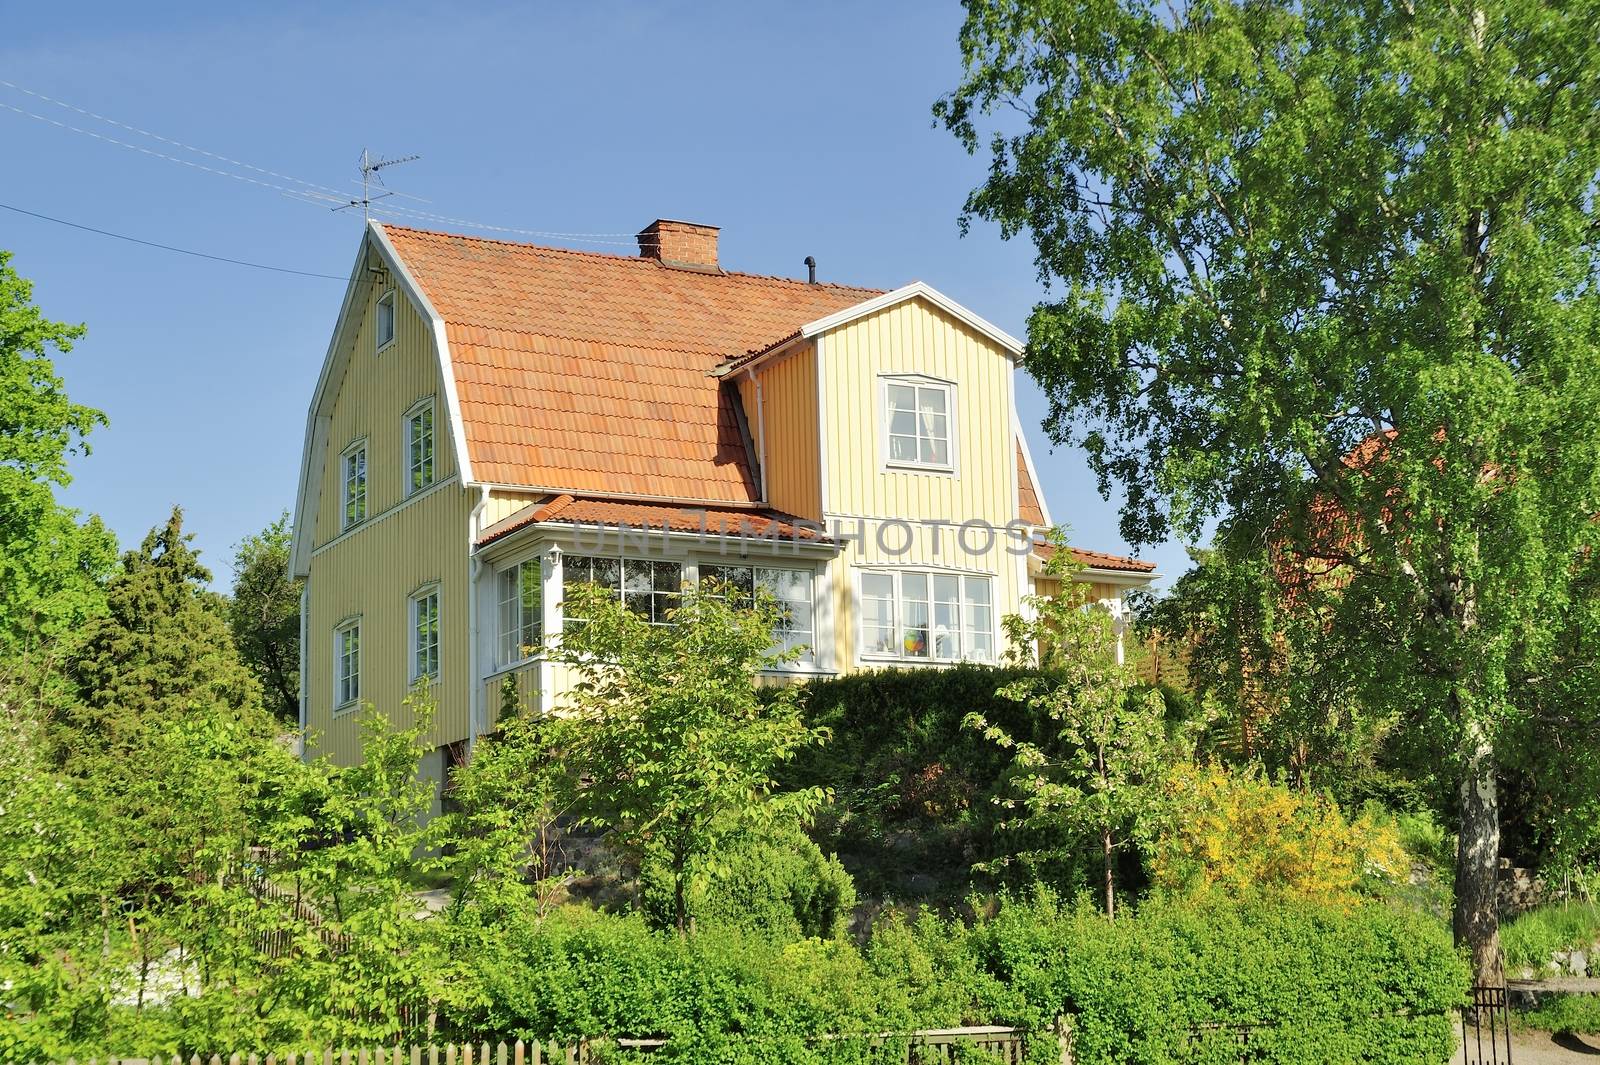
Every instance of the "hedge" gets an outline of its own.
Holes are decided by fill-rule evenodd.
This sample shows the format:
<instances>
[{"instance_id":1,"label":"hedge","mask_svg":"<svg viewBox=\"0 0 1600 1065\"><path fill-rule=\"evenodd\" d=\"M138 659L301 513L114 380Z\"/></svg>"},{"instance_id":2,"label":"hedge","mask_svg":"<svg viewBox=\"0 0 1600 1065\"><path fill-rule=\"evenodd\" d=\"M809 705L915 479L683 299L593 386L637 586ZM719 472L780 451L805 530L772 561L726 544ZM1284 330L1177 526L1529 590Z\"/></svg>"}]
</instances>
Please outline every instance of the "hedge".
<instances>
[{"instance_id":1,"label":"hedge","mask_svg":"<svg viewBox=\"0 0 1600 1065\"><path fill-rule=\"evenodd\" d=\"M1084 904L1067 908L1045 898L1009 907L973 932L973 947L986 971L1015 995L1013 1023L1039 1028L1061 1009L1071 1017L1078 1065L1234 1065L1241 1060L1241 1044L1248 1043L1248 1061L1277 1065L1443 1062L1454 1052L1454 1009L1467 999L1469 973L1442 926L1426 916L1372 902L1342 908L1300 903L1245 905L1217 900L1195 903L1146 901L1135 914L1110 922Z\"/></svg>"}]
</instances>

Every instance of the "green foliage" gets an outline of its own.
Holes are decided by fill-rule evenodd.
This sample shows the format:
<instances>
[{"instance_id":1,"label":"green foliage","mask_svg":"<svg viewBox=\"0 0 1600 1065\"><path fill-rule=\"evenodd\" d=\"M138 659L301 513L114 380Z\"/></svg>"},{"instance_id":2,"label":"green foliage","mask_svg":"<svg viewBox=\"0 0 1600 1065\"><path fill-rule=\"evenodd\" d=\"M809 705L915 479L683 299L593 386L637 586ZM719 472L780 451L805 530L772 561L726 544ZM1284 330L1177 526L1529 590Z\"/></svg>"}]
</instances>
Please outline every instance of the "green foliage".
<instances>
[{"instance_id":1,"label":"green foliage","mask_svg":"<svg viewBox=\"0 0 1600 1065\"><path fill-rule=\"evenodd\" d=\"M807 938L835 939L844 935L857 898L853 881L836 858L825 855L799 827L788 826L766 834L752 834L729 842L719 850L716 871L695 879L689 900L690 915L696 927L730 927L784 941ZM662 862L647 861L641 872L640 903L653 926L668 927L673 923L673 883Z\"/></svg>"},{"instance_id":2,"label":"green foliage","mask_svg":"<svg viewBox=\"0 0 1600 1065\"><path fill-rule=\"evenodd\" d=\"M1554 954L1578 949L1593 953L1600 942L1600 903L1589 901L1568 901L1541 906L1518 916L1503 926L1501 933L1508 968L1514 972L1523 968L1531 969L1536 977L1543 975Z\"/></svg>"},{"instance_id":3,"label":"green foliage","mask_svg":"<svg viewBox=\"0 0 1600 1065\"><path fill-rule=\"evenodd\" d=\"M1469 974L1439 924L1415 914L1372 903L1329 908L1311 903L1239 904L1216 899L1196 904L1144 903L1134 915L1109 923L1084 903L1068 908L1043 894L1029 902L1012 904L973 932L974 948L986 970L1018 997L1012 1022L1042 1028L1063 1004L1073 1019L1075 1060L1085 1065L1141 1063L1229 1063L1238 1061L1241 1030L1247 1028L1252 1061L1300 1065L1335 1063L1444 1061L1454 1049L1454 1008L1466 998Z\"/></svg>"},{"instance_id":4,"label":"green foliage","mask_svg":"<svg viewBox=\"0 0 1600 1065\"><path fill-rule=\"evenodd\" d=\"M944 670L879 670L808 682L800 694L807 724L830 734L829 743L804 749L777 774L785 787L831 787L835 800L818 811L814 833L825 851L837 852L860 886L876 895L902 898L917 895L916 886L954 903L968 891L972 862L999 857L1006 842L997 837L1002 813L993 800L1003 791L1011 756L961 723L968 713L977 712L1017 733L1030 726L1022 707L996 694L999 689L1028 675L1028 670L962 663Z\"/></svg>"},{"instance_id":5,"label":"green foliage","mask_svg":"<svg viewBox=\"0 0 1600 1065\"><path fill-rule=\"evenodd\" d=\"M292 536L288 512L284 513L258 533L238 543L233 564L234 584L228 603L228 622L240 655L255 676L278 720L288 725L299 722L300 598L304 580L289 577L289 561Z\"/></svg>"},{"instance_id":6,"label":"green foliage","mask_svg":"<svg viewBox=\"0 0 1600 1065\"><path fill-rule=\"evenodd\" d=\"M803 723L793 689L762 698L755 691L758 672L782 660L770 650L781 614L769 595L743 605L735 601L732 587L686 589L669 612L670 625L656 625L635 613L610 590L587 586L568 593L567 616L585 620L568 625L561 644L551 652L579 677L565 701L566 712L546 725L569 773L582 784L573 807L580 821L610 830L612 840L642 864L647 854L663 860L673 885L673 923L681 932L689 928L688 898L694 877L717 872L719 846L743 832L797 822L809 816L827 797L823 788L778 791L773 772L803 748L826 740L826 734Z\"/></svg>"},{"instance_id":7,"label":"green foliage","mask_svg":"<svg viewBox=\"0 0 1600 1065\"><path fill-rule=\"evenodd\" d=\"M1016 812L1012 823L1042 837L1043 847L1016 856L1032 866L1084 848L1085 843L1098 847L1102 860L1104 907L1109 916L1115 911L1115 869L1118 852L1147 834L1151 817L1160 804L1162 777L1181 751L1167 734L1165 705L1154 690L1138 691L1132 671L1118 660L1111 617L1088 606L1086 590L1073 582L1065 542L1058 532L1051 572L1063 582L1058 595L1024 597L1025 614L1005 618L1009 661L1017 665L1039 665L1040 671L1009 684L997 694L1024 705L1036 721L1037 740L1019 736L973 712L965 723L1013 754L1012 786L1017 794L1000 800L1005 809Z\"/></svg>"},{"instance_id":8,"label":"green foliage","mask_svg":"<svg viewBox=\"0 0 1600 1065\"><path fill-rule=\"evenodd\" d=\"M96 517L80 524L75 511L57 505L52 488L69 483L68 462L73 455L88 452L87 435L106 421L102 412L71 402L51 360L52 352L64 354L84 335L84 327L50 321L32 304L32 286L10 266L10 254L0 250L0 653L11 658L27 647L66 636L103 608L101 585L114 566L115 540Z\"/></svg>"},{"instance_id":9,"label":"green foliage","mask_svg":"<svg viewBox=\"0 0 1600 1065\"><path fill-rule=\"evenodd\" d=\"M1600 999L1592 995L1578 994L1545 996L1534 1008L1521 1010L1515 1015L1520 1026L1538 1031L1555 1033L1600 1034Z\"/></svg>"},{"instance_id":10,"label":"green foliage","mask_svg":"<svg viewBox=\"0 0 1600 1065\"><path fill-rule=\"evenodd\" d=\"M1282 696L1303 707L1358 705L1377 722L1393 718L1417 765L1434 767L1461 816L1456 921L1485 979L1494 978L1494 779L1507 764L1538 768L1550 788L1597 794L1596 744L1540 744L1550 733L1593 735L1597 701L1595 575L1600 558L1600 286L1597 107L1600 96L1600 3L1373 6L1348 0L1157 5L1101 0L1041 4L975 0L960 35L965 75L935 113L971 152L987 149L992 164L966 211L1032 237L1041 275L1059 288L1030 318L1027 366L1051 402L1045 426L1054 440L1083 444L1104 487L1120 486L1124 534L1138 544L1178 534L1194 542L1215 521L1219 551L1235 566L1267 567L1292 587L1282 631L1292 669ZM1600 829L1590 800L1583 835Z\"/></svg>"}]
</instances>

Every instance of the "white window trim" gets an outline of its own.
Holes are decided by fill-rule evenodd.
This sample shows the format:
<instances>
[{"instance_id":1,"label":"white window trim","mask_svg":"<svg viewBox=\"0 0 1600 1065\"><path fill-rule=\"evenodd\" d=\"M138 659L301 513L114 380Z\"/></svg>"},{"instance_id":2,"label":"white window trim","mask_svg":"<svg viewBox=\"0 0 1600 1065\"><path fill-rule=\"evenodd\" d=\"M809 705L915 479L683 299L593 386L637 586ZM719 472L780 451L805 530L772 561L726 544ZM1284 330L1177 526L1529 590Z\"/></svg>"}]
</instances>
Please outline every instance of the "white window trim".
<instances>
[{"instance_id":1,"label":"white window trim","mask_svg":"<svg viewBox=\"0 0 1600 1065\"><path fill-rule=\"evenodd\" d=\"M999 610L995 595L999 586L997 575L988 571L973 571L946 567L905 564L901 565L870 565L854 567L853 593L856 632L855 647L857 663L868 665L894 665L916 667L941 667L967 662L992 665L1000 661ZM932 595L931 578L936 575L953 576L963 580L968 578L988 580L990 589L989 613L990 658L986 660L966 656L950 658L933 657L933 653L921 658L895 653L870 652L866 650L866 629L863 607L864 600L863 579L868 573L892 576L894 583L894 627L903 633L905 622L903 604L902 578L907 573L926 575L930 580L929 607L930 636L932 628ZM966 643L966 598L962 584L959 602L962 620L963 651Z\"/></svg>"},{"instance_id":2,"label":"white window trim","mask_svg":"<svg viewBox=\"0 0 1600 1065\"><path fill-rule=\"evenodd\" d=\"M335 626L332 633L332 686L333 712L335 716L352 711L361 704L361 676L363 668L362 655L361 616L344 619ZM343 683L342 668L342 638L345 633L352 630L356 633L355 678L355 695L350 699L341 701Z\"/></svg>"},{"instance_id":3,"label":"white window trim","mask_svg":"<svg viewBox=\"0 0 1600 1065\"><path fill-rule=\"evenodd\" d=\"M339 477L339 508L341 532L354 528L366 522L370 515L371 489L371 476L370 453L365 460L362 516L354 520L349 520L349 482L347 462L356 452L366 452L368 439L364 437L351 443L340 454Z\"/></svg>"},{"instance_id":4,"label":"white window trim","mask_svg":"<svg viewBox=\"0 0 1600 1065\"><path fill-rule=\"evenodd\" d=\"M374 323L375 354L381 353L393 345L398 337L398 301L395 288L390 288L376 301ZM389 304L391 328L391 336L386 340L380 339L378 326L381 320L382 304Z\"/></svg>"},{"instance_id":5,"label":"white window trim","mask_svg":"<svg viewBox=\"0 0 1600 1065\"><path fill-rule=\"evenodd\" d=\"M442 673L442 650L443 620L442 599L439 582L431 582L420 587L408 597L408 636L409 650L408 681L413 685L426 677L431 681L436 681ZM439 661L434 672L425 674L419 668L419 648L417 641L419 614L422 603L431 596L436 599L436 619L435 648Z\"/></svg>"},{"instance_id":6,"label":"white window trim","mask_svg":"<svg viewBox=\"0 0 1600 1065\"><path fill-rule=\"evenodd\" d=\"M436 396L431 395L413 404L404 414L402 420L402 458L401 467L404 472L406 498L423 493L438 483L438 414ZM412 475L411 436L412 420L425 410L431 409L433 416L430 431L431 441L432 479L420 486L415 486Z\"/></svg>"},{"instance_id":7,"label":"white window trim","mask_svg":"<svg viewBox=\"0 0 1600 1065\"><path fill-rule=\"evenodd\" d=\"M877 418L881 440L881 469L886 472L909 472L948 476L959 476L957 387L955 382L918 373L884 373L879 375ZM935 464L892 459L890 424L888 401L888 388L891 383L943 389L946 396L946 414L947 444L950 460L948 464Z\"/></svg>"}]
</instances>

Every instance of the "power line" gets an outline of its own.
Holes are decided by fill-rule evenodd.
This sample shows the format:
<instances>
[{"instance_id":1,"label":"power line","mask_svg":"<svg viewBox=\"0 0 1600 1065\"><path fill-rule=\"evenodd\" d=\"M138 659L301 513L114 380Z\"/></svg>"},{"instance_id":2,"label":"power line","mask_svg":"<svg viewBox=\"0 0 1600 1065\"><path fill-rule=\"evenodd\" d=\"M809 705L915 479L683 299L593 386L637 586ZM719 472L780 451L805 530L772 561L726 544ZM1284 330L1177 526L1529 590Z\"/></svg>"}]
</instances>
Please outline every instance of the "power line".
<instances>
[{"instance_id":1,"label":"power line","mask_svg":"<svg viewBox=\"0 0 1600 1065\"><path fill-rule=\"evenodd\" d=\"M214 261L285 274L342 281L349 281L347 277L251 262L178 247L92 227L6 204L0 202L0 208L37 219L54 223L87 232L136 244Z\"/></svg>"},{"instance_id":2,"label":"power line","mask_svg":"<svg viewBox=\"0 0 1600 1065\"><path fill-rule=\"evenodd\" d=\"M337 198L315 191L303 189L295 189L183 159L86 129L20 108L8 103L0 102L0 107L27 117L124 148L191 168L274 190L305 202L345 202L343 197Z\"/></svg>"},{"instance_id":3,"label":"power line","mask_svg":"<svg viewBox=\"0 0 1600 1065\"><path fill-rule=\"evenodd\" d=\"M0 85L31 97L170 146L222 163L300 186L293 188L181 158L33 112L2 101L0 106L23 116L130 150L190 168L273 190L293 199L316 204L346 206L351 202L349 195L337 189L257 166L174 139L47 95L1 78ZM397 216L402 222L407 218L489 232L583 243L633 247L635 235L624 232L584 232L554 231L495 225L386 203L381 212ZM402 193L395 193L410 199L421 199Z\"/></svg>"},{"instance_id":4,"label":"power line","mask_svg":"<svg viewBox=\"0 0 1600 1065\"><path fill-rule=\"evenodd\" d=\"M1 78L0 84L23 94L165 144L231 165L339 197L343 195L340 190L253 165L188 144L86 109L52 97Z\"/></svg>"}]
</instances>

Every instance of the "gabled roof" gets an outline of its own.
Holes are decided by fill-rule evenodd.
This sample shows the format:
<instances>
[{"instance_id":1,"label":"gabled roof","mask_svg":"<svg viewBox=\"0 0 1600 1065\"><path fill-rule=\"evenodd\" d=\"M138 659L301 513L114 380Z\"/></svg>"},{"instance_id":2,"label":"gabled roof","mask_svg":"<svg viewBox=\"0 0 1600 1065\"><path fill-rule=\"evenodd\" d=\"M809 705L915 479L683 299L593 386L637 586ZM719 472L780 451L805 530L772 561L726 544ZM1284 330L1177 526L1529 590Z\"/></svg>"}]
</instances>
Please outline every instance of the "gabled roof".
<instances>
[{"instance_id":1,"label":"gabled roof","mask_svg":"<svg viewBox=\"0 0 1600 1065\"><path fill-rule=\"evenodd\" d=\"M915 281L897 289L879 294L799 326L724 362L716 371L721 376L749 366L779 352L799 340L811 338L912 299L921 299L960 321L997 344L1013 357L1019 357L1024 351L1023 342L921 281Z\"/></svg>"},{"instance_id":2,"label":"gabled roof","mask_svg":"<svg viewBox=\"0 0 1600 1065\"><path fill-rule=\"evenodd\" d=\"M804 323L871 300L879 291L734 273L674 268L650 258L572 251L376 224L372 227L403 265L444 325L472 482L599 495L745 505L760 502L733 399L710 374L727 357Z\"/></svg>"}]
</instances>

